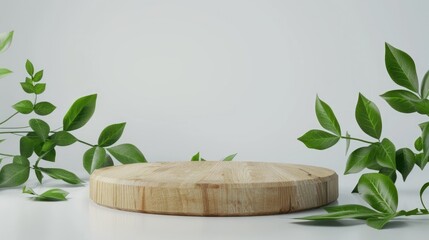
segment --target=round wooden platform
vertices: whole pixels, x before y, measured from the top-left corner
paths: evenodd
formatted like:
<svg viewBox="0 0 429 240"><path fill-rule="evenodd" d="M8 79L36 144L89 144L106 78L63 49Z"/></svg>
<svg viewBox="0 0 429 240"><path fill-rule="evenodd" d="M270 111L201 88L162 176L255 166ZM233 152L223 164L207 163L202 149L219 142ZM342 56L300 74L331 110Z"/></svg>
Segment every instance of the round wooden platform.
<svg viewBox="0 0 429 240"><path fill-rule="evenodd" d="M334 171L323 168L310 166L278 163L208 161L204 162L141 163L103 168L95 171L90 178L90 198L100 205L123 210L163 214L210 216L228 216L276 214L292 212L322 206L336 200L338 196L338 176Z"/></svg>

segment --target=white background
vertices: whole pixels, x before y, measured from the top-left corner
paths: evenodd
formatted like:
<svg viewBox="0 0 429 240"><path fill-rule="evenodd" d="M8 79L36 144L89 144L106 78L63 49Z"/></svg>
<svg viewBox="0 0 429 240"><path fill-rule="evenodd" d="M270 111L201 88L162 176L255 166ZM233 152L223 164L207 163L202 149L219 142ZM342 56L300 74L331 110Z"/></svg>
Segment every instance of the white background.
<svg viewBox="0 0 429 240"><path fill-rule="evenodd" d="M421 116L400 114L391 109L378 95L397 87L389 78L384 65L384 41L408 52L415 60L420 79L429 67L429 35L427 31L427 1L166 1L103 1L99 0L59 1L43 1L1 0L0 31L15 30L13 45L6 53L0 56L0 66L11 68L16 73L1 80L0 113L3 119L14 112L9 106L27 97L18 84L25 78L24 63L27 58L31 59L37 69L45 69L46 92L39 99L54 102L58 109L46 120L55 128L62 125L62 117L74 100L83 95L98 93L97 111L89 124L74 134L81 139L95 143L101 130L108 124L126 121L127 126L121 141L134 143L142 150L149 161L185 161L199 150L205 159L218 160L232 153L238 153L237 160L288 162L317 165L331 168L342 174L346 159L344 141L326 151L308 150L297 138L311 128L319 128L313 109L316 94L331 105L344 131L348 130L355 137L370 138L360 131L354 119L354 108L360 91L379 106L383 119L383 136L391 138L398 147L411 147L420 130L416 125L426 119ZM58 151L56 166L72 170L85 177L81 157L87 146L77 145ZM398 186L417 189L427 178L419 169L415 169L408 183ZM17 138L13 137L1 145L1 152L17 153ZM340 177L342 187L350 191L359 175ZM10 125L23 125L28 117L18 116ZM359 147L359 143L352 143L352 148Z"/></svg>

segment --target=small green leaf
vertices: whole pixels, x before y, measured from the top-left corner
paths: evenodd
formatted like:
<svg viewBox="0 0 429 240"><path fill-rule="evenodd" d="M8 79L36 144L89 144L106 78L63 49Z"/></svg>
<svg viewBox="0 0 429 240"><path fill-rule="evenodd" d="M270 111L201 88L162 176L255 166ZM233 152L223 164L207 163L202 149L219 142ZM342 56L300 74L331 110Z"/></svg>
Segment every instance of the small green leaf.
<svg viewBox="0 0 429 240"><path fill-rule="evenodd" d="M43 201L63 201L67 200L68 192L61 189L55 188L56 189L51 189L41 194L37 197L36 196L36 200Z"/></svg>
<svg viewBox="0 0 429 240"><path fill-rule="evenodd" d="M23 100L17 103L12 106L15 110L23 114L28 114L32 112L33 110L33 103L31 101L27 100Z"/></svg>
<svg viewBox="0 0 429 240"><path fill-rule="evenodd" d="M356 107L355 116L358 124L363 131L370 136L379 139L381 135L382 129L382 123L380 113L377 107L374 103L370 101L361 94L359 94L358 102Z"/></svg>
<svg viewBox="0 0 429 240"><path fill-rule="evenodd" d="M36 176L40 184L42 184L43 178L44 177L42 173L38 167L36 168L35 166L34 171Z"/></svg>
<svg viewBox="0 0 429 240"><path fill-rule="evenodd" d="M23 90L27 93L31 94L35 92L34 86L30 83L26 82L22 82L20 83Z"/></svg>
<svg viewBox="0 0 429 240"><path fill-rule="evenodd" d="M223 161L232 161L235 157L237 154L237 153L233 154L232 154L224 158Z"/></svg>
<svg viewBox="0 0 429 240"><path fill-rule="evenodd" d="M79 128L85 125L90 119L95 111L97 95L93 94L88 96L82 97L75 101L66 114L63 120L63 129L66 131L71 131Z"/></svg>
<svg viewBox="0 0 429 240"><path fill-rule="evenodd" d="M397 170L401 173L404 182L409 174L412 170L414 166L415 162L415 155L410 149L406 148L401 148L396 151L396 164Z"/></svg>
<svg viewBox="0 0 429 240"><path fill-rule="evenodd" d="M346 165L345 174L357 173L361 171L367 167L369 163L369 162L374 160L375 152L371 146L367 146L369 147L362 147L357 149L351 153L347 161Z"/></svg>
<svg viewBox="0 0 429 240"><path fill-rule="evenodd" d="M394 47L387 43L385 43L385 62L386 68L392 80L399 85L404 87L417 93L419 93L418 88L418 80L417 76L416 69L413 59L406 53Z"/></svg>
<svg viewBox="0 0 429 240"><path fill-rule="evenodd" d="M422 171L427 163L427 161L423 161L423 153L418 153L420 154L416 154L415 157L415 163Z"/></svg>
<svg viewBox="0 0 429 240"><path fill-rule="evenodd" d="M106 161L105 159L103 166L102 164L101 168L112 166L114 165L114 163L111 157L109 156L111 155L106 154Z"/></svg>
<svg viewBox="0 0 429 240"><path fill-rule="evenodd" d="M1 53L7 50L9 47L12 41L13 37L14 31L9 31L11 32L6 32L0 33L0 53Z"/></svg>
<svg viewBox="0 0 429 240"><path fill-rule="evenodd" d="M200 154L198 151L191 159L191 161L200 161Z"/></svg>
<svg viewBox="0 0 429 240"><path fill-rule="evenodd" d="M420 200L422 204L422 205L427 212L427 209L424 203L423 199L423 195L425 191L429 186L429 182L427 182L423 185L422 186L420 190Z"/></svg>
<svg viewBox="0 0 429 240"><path fill-rule="evenodd" d="M422 139L423 138L419 137L415 140L414 145L415 149L418 151L422 151L423 148Z"/></svg>
<svg viewBox="0 0 429 240"><path fill-rule="evenodd" d="M390 178L393 183L395 183L397 178L396 170L394 169L393 169L382 167L379 171L379 173L384 175Z"/></svg>
<svg viewBox="0 0 429 240"><path fill-rule="evenodd" d="M21 191L24 193L30 194L35 196L35 198L33 199L40 201L62 201L67 200L66 197L69 193L63 190L57 188L53 189L51 189L39 195L32 189L28 187L24 186L23 190Z"/></svg>
<svg viewBox="0 0 429 240"><path fill-rule="evenodd" d="M104 148L102 147L93 147L85 152L83 158L83 165L86 171L90 174L95 170L103 167L107 159L106 152Z"/></svg>
<svg viewBox="0 0 429 240"><path fill-rule="evenodd" d="M421 95L422 99L426 99L429 95L429 71L427 71L423 78L421 89Z"/></svg>
<svg viewBox="0 0 429 240"><path fill-rule="evenodd" d="M61 146L67 146L72 144L76 142L77 140L71 133L64 131L60 131L55 133L50 137L51 139L56 145Z"/></svg>
<svg viewBox="0 0 429 240"><path fill-rule="evenodd" d="M364 206L353 204L349 204L351 205L346 205L334 206L325 208L325 209L328 213L327 214L310 216L299 218L297 219L312 220L337 220L346 218L365 219L376 216L381 216L382 214L366 207Z"/></svg>
<svg viewBox="0 0 429 240"><path fill-rule="evenodd" d="M51 150L55 147L55 142L52 142L54 141L48 139L48 140L45 141L42 146L41 151L43 152L47 152Z"/></svg>
<svg viewBox="0 0 429 240"><path fill-rule="evenodd" d="M31 127L36 134L44 141L47 139L50 131L50 128L48 124L42 120L38 119L30 119L29 122L30 127Z"/></svg>
<svg viewBox="0 0 429 240"><path fill-rule="evenodd" d="M7 164L3 166L3 167L0 171L0 188L5 187L13 187L18 186L26 182L29 176L29 170L30 170L29 166L27 166L20 164L10 163L12 164Z"/></svg>
<svg viewBox="0 0 429 240"><path fill-rule="evenodd" d="M57 168L40 168L42 167L38 168L44 173L45 173L51 177L52 178L62 180L70 184L79 184L83 182L82 180L73 173L63 169Z"/></svg>
<svg viewBox="0 0 429 240"><path fill-rule="evenodd" d="M386 100L389 105L394 109L400 112L405 113L412 113L417 111L416 108L416 102L420 101L419 97L417 96L413 93L406 90L392 90L394 91L389 91L380 96Z"/></svg>
<svg viewBox="0 0 429 240"><path fill-rule="evenodd" d="M143 162L147 162L142 152L135 146L131 144L122 144L107 149L110 154L123 164L136 163Z"/></svg>
<svg viewBox="0 0 429 240"><path fill-rule="evenodd" d="M28 158L33 154L34 146L33 140L29 137L25 136L20 138L20 155L21 155Z"/></svg>
<svg viewBox="0 0 429 240"><path fill-rule="evenodd" d="M381 142L378 148L377 155L376 153L376 158L377 162L380 166L392 169L396 169L395 151L395 147L393 143L388 139L384 138Z"/></svg>
<svg viewBox="0 0 429 240"><path fill-rule="evenodd" d="M53 112L56 108L54 105L48 102L39 102L34 106L34 110L36 114L44 116L45 115L47 115Z"/></svg>
<svg viewBox="0 0 429 240"><path fill-rule="evenodd" d="M317 118L322 127L329 131L333 132L334 133L338 136L342 135L341 134L341 129L336 117L335 116L330 106L323 101L317 96L316 99L315 109Z"/></svg>
<svg viewBox="0 0 429 240"><path fill-rule="evenodd" d="M421 161L422 161L422 166L424 167L428 161L429 159L429 125L426 125L423 130L422 132L422 136L423 154Z"/></svg>
<svg viewBox="0 0 429 240"><path fill-rule="evenodd" d="M98 145L102 147L105 147L113 145L114 143L118 141L122 134L124 130L126 123L120 123L116 124L113 124L105 128L101 133L98 140Z"/></svg>
<svg viewBox="0 0 429 240"><path fill-rule="evenodd" d="M40 83L35 85L34 86L34 93L37 94L41 94L45 91L46 87L46 84L44 83Z"/></svg>
<svg viewBox="0 0 429 240"><path fill-rule="evenodd" d="M27 59L25 66L26 69L28 74L33 77L34 71L34 67L30 60Z"/></svg>
<svg viewBox="0 0 429 240"><path fill-rule="evenodd" d="M415 108L418 113L424 115L429 115L429 100L427 99L423 99L416 102L415 103Z"/></svg>
<svg viewBox="0 0 429 240"><path fill-rule="evenodd" d="M35 73L33 78L32 81L37 82L39 82L43 77L43 70L41 70Z"/></svg>
<svg viewBox="0 0 429 240"><path fill-rule="evenodd" d="M14 164L18 164L23 165L29 167L30 163L29 161L26 157L20 156L14 156L13 158L13 162Z"/></svg>
<svg viewBox="0 0 429 240"><path fill-rule="evenodd" d="M22 190L22 193L25 193L33 195L37 195L32 188L25 186L24 186Z"/></svg>
<svg viewBox="0 0 429 240"><path fill-rule="evenodd" d="M298 140L302 142L309 148L321 150L326 149L336 144L340 139L340 137L321 130L310 130L298 139Z"/></svg>
<svg viewBox="0 0 429 240"><path fill-rule="evenodd" d="M362 175L359 180L358 185L358 191L366 202L375 209L383 213L394 214L396 211L398 203L398 195L397 190L394 184L389 177L382 174L376 173L368 173Z"/></svg>
<svg viewBox="0 0 429 240"><path fill-rule="evenodd" d="M4 68L0 68L0 78L6 77L8 75L12 73L12 71L8 69Z"/></svg>
<svg viewBox="0 0 429 240"><path fill-rule="evenodd" d="M367 225L376 229L381 229L391 220L396 216L393 213L392 215L376 217L368 218L366 221Z"/></svg>

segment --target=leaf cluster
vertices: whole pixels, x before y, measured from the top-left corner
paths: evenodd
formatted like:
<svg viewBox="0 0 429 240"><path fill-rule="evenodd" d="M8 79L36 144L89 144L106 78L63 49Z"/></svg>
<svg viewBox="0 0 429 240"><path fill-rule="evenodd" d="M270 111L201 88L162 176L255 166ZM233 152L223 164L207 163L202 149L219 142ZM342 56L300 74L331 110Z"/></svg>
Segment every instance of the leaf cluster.
<svg viewBox="0 0 429 240"><path fill-rule="evenodd" d="M403 211L396 213L396 206L386 204L381 200L397 202L397 192L394 184L397 179L397 174L400 173L404 182L415 166L423 170L429 160L429 122L420 123L421 135L417 137L414 143L415 150L405 147L399 148L388 138L382 137L382 119L378 107L360 92L355 110L355 119L361 130L373 140L366 140L353 137L347 132L343 135L339 123L331 107L317 96L315 109L317 118L320 124L325 130L312 129L298 139L309 148L321 150L329 148L333 146L343 138L346 142L346 154L349 148L351 140L366 144L351 152L347 160L344 174L353 174L358 173L365 169L377 172L370 175L363 174L353 192L357 192L375 209L380 213L371 212L378 220L368 217L367 222L371 227L380 228L394 217L406 215ZM385 63L387 71L392 80L402 88L389 91L380 96L396 111L407 114L414 113L429 116L429 70L424 76L420 85L417 75L414 61L407 53L386 43L385 48ZM314 216L304 219L321 220L329 217L336 218L363 218L358 214L365 213L369 214L369 210L360 206L351 205L325 208L329 213L320 217ZM368 195L368 185L369 181L375 184L383 184L389 188L379 188L383 196L374 201L373 193ZM411 215L426 214L427 211L422 199L423 210L413 210ZM421 197L429 183L422 186L420 193ZM378 214L385 214L385 216L377 215Z"/></svg>

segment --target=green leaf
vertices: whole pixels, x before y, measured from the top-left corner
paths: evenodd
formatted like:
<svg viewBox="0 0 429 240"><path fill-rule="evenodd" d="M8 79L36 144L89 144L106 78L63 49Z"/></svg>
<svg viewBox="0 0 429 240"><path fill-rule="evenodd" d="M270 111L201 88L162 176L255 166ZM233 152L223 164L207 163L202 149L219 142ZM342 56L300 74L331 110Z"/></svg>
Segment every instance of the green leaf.
<svg viewBox="0 0 429 240"><path fill-rule="evenodd" d="M326 149L336 144L340 139L340 137L321 130L310 130L298 139L298 140L302 142L309 148L321 150Z"/></svg>
<svg viewBox="0 0 429 240"><path fill-rule="evenodd" d="M394 184L390 178L382 174L376 173L368 173L362 175L359 180L358 185L358 191L366 202L375 209L383 213L395 214L398 203L398 195L397 190Z"/></svg>
<svg viewBox="0 0 429 240"><path fill-rule="evenodd" d="M376 158L377 162L380 166L392 169L396 169L395 151L395 147L393 143L388 139L384 138L381 142L378 148L377 155L376 153Z"/></svg>
<svg viewBox="0 0 429 240"><path fill-rule="evenodd" d="M51 177L52 178L62 180L70 184L79 184L83 182L82 180L73 173L63 169L57 168L40 168L42 167L38 168L44 173L45 173Z"/></svg>
<svg viewBox="0 0 429 240"><path fill-rule="evenodd" d="M135 146L131 144L122 144L107 149L110 154L123 164L136 163L143 162L147 162L142 152Z"/></svg>
<svg viewBox="0 0 429 240"><path fill-rule="evenodd" d="M421 95L422 99L426 99L429 95L429 71L427 71L423 78L421 89Z"/></svg>
<svg viewBox="0 0 429 240"><path fill-rule="evenodd" d="M42 173L38 167L36 168L35 166L34 171L36 176L40 184L42 184L43 178L44 177Z"/></svg>
<svg viewBox="0 0 429 240"><path fill-rule="evenodd" d="M191 161L200 161L200 154L198 151L191 159Z"/></svg>
<svg viewBox="0 0 429 240"><path fill-rule="evenodd" d="M405 113L412 113L417 111L416 108L416 102L420 102L420 98L413 93L406 90L392 90L394 91L389 91L380 96L386 100L389 105L394 109L400 112Z"/></svg>
<svg viewBox="0 0 429 240"><path fill-rule="evenodd" d="M377 107L374 103L370 101L361 94L359 94L358 102L356 107L355 116L358 124L363 131L370 136L379 139L381 135L382 129L382 123L380 113Z"/></svg>
<svg viewBox="0 0 429 240"><path fill-rule="evenodd" d="M351 140L350 139L351 136L350 135L347 131L346 133L346 147L345 154L347 154L349 149Z"/></svg>
<svg viewBox="0 0 429 240"><path fill-rule="evenodd" d="M396 216L393 214L391 215L378 217L368 218L366 221L367 225L376 229L381 229L391 220Z"/></svg>
<svg viewBox="0 0 429 240"><path fill-rule="evenodd" d="M429 124L429 120L428 122L424 122L419 124L420 129L423 131L425 127Z"/></svg>
<svg viewBox="0 0 429 240"><path fill-rule="evenodd" d="M415 149L418 151L422 151L423 148L422 139L423 138L419 137L415 140L414 145Z"/></svg>
<svg viewBox="0 0 429 240"><path fill-rule="evenodd" d="M47 140L43 143L41 151L43 152L47 152L51 150L55 147L55 142L52 142L54 141L47 139L49 140Z"/></svg>
<svg viewBox="0 0 429 240"><path fill-rule="evenodd" d="M28 158L33 154L34 146L33 140L29 137L25 136L20 138L20 155L21 155Z"/></svg>
<svg viewBox="0 0 429 240"><path fill-rule="evenodd" d="M114 165L114 163L111 157L109 156L111 155L106 154L106 161L105 159L104 163L101 168L112 166Z"/></svg>
<svg viewBox="0 0 429 240"><path fill-rule="evenodd" d="M33 110L33 103L31 101L27 100L23 100L17 103L12 106L15 110L23 114L28 114L32 112Z"/></svg>
<svg viewBox="0 0 429 240"><path fill-rule="evenodd" d="M421 161L423 168L422 167L422 170L428 161L429 159L429 125L426 125L423 130L422 132L422 136L423 154Z"/></svg>
<svg viewBox="0 0 429 240"><path fill-rule="evenodd" d="M6 77L8 75L12 73L12 71L8 69L4 68L0 68L0 78Z"/></svg>
<svg viewBox="0 0 429 240"><path fill-rule="evenodd" d="M61 189L55 188L56 189L51 189L43 193L36 197L36 200L43 201L63 201L67 200L68 192Z"/></svg>
<svg viewBox="0 0 429 240"><path fill-rule="evenodd" d="M90 119L95 111L97 95L93 93L93 95L86 96L78 99L73 104L66 114L63 120L63 129L66 131L71 131L79 128L85 125Z"/></svg>
<svg viewBox="0 0 429 240"><path fill-rule="evenodd" d="M29 166L27 166L20 164L11 163L3 166L3 167L0 171L0 188L3 187L13 187L18 186L26 182L29 176L29 170L30 170Z"/></svg>
<svg viewBox="0 0 429 240"><path fill-rule="evenodd" d="M36 72L32 80L33 81L35 82L39 82L43 77L43 70L39 70L41 71Z"/></svg>
<svg viewBox="0 0 429 240"><path fill-rule="evenodd" d="M113 124L109 126L106 127L101 133L98 140L98 145L102 147L105 147L110 146L117 142L121 136L124 130L126 123L120 123L116 124Z"/></svg>
<svg viewBox="0 0 429 240"><path fill-rule="evenodd" d="M11 32L6 32L0 33L0 53L1 53L7 50L9 47L12 41L13 37L14 31L9 31Z"/></svg>
<svg viewBox="0 0 429 240"><path fill-rule="evenodd" d="M33 77L34 71L34 67L30 60L27 59L25 66L26 69L28 74Z"/></svg>
<svg viewBox="0 0 429 240"><path fill-rule="evenodd" d="M22 82L20 83L23 90L27 93L31 94L35 92L34 86L30 83L26 82Z"/></svg>
<svg viewBox="0 0 429 240"><path fill-rule="evenodd" d="M422 205L427 212L427 209L424 203L423 199L423 195L425 191L429 186L429 182L427 182L423 185L422 186L420 190L420 200L422 204Z"/></svg>
<svg viewBox="0 0 429 240"><path fill-rule="evenodd" d="M337 206L327 207L324 209L328 212L327 214L310 216L304 217L298 219L311 220L337 220L346 218L365 219L376 216L381 216L382 214L366 207L364 206L353 204L349 204L351 205L343 205Z"/></svg>
<svg viewBox="0 0 429 240"><path fill-rule="evenodd" d="M34 86L34 93L37 94L41 94L45 91L46 87L46 84L44 83L40 83L35 85Z"/></svg>
<svg viewBox="0 0 429 240"><path fill-rule="evenodd" d="M90 174L95 170L103 167L103 166L108 159L107 158L105 149L102 147L93 147L85 152L83 158L83 165L86 171Z"/></svg>
<svg viewBox="0 0 429 240"><path fill-rule="evenodd" d="M385 62L386 68L392 80L399 85L404 87L417 93L419 93L418 88L418 80L417 76L416 69L413 59L406 53L394 47L387 43L385 43Z"/></svg>
<svg viewBox="0 0 429 240"><path fill-rule="evenodd" d="M235 157L237 154L237 153L233 154L232 154L224 158L223 161L232 161Z"/></svg>
<svg viewBox="0 0 429 240"><path fill-rule="evenodd" d="M39 102L34 106L34 110L36 114L44 116L45 115L47 115L53 112L56 108L54 105L48 102Z"/></svg>
<svg viewBox="0 0 429 240"><path fill-rule="evenodd" d="M33 195L37 195L32 188L25 186L24 186L22 190L22 193L25 193Z"/></svg>
<svg viewBox="0 0 429 240"><path fill-rule="evenodd" d="M48 124L42 120L38 119L30 119L29 124L30 126L37 135L44 141L47 139L50 131L50 128Z"/></svg>
<svg viewBox="0 0 429 240"><path fill-rule="evenodd" d="M415 106L416 110L419 114L428 115L429 115L429 100L425 99L422 99L422 100L415 102Z"/></svg>
<svg viewBox="0 0 429 240"><path fill-rule="evenodd" d="M357 149L351 153L347 161L346 165L345 174L357 173L361 171L367 167L369 163L369 162L374 160L375 152L371 146L367 146L369 147L362 147Z"/></svg>
<svg viewBox="0 0 429 240"><path fill-rule="evenodd" d="M60 131L55 133L50 137L51 139L56 145L61 146L67 146L72 144L76 142L77 140L73 135L66 131Z"/></svg>
<svg viewBox="0 0 429 240"><path fill-rule="evenodd" d="M382 167L379 171L379 173L384 175L390 178L393 183L395 183L397 178L396 170L394 169L393 169Z"/></svg>
<svg viewBox="0 0 429 240"><path fill-rule="evenodd" d="M67 200L66 197L69 193L63 190L57 188L53 189L51 189L39 195L32 189L28 187L24 186L22 192L25 193L30 194L35 196L35 200L42 201L62 201Z"/></svg>
<svg viewBox="0 0 429 240"><path fill-rule="evenodd" d="M419 167L422 171L427 163L427 161L423 161L423 153L418 153L420 154L416 154L415 157L415 162L418 167L419 165Z"/></svg>
<svg viewBox="0 0 429 240"><path fill-rule="evenodd" d="M315 109L317 118L322 127L329 131L333 132L334 133L338 136L342 135L341 134L341 129L336 117L335 116L330 106L323 101L317 96L316 99Z"/></svg>
<svg viewBox="0 0 429 240"><path fill-rule="evenodd" d="M414 166L415 162L415 155L410 149L406 148L401 148L396 151L396 164L397 170L401 173L404 182L409 174L412 170Z"/></svg>
<svg viewBox="0 0 429 240"><path fill-rule="evenodd" d="M30 166L30 162L29 161L26 157L22 156L14 156L13 158L13 162L14 164L18 164L23 165L28 167Z"/></svg>

